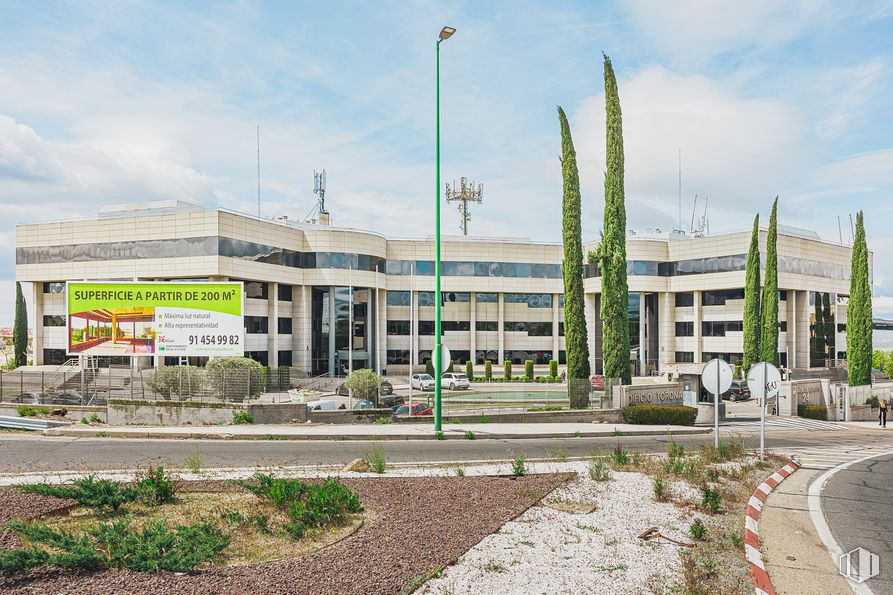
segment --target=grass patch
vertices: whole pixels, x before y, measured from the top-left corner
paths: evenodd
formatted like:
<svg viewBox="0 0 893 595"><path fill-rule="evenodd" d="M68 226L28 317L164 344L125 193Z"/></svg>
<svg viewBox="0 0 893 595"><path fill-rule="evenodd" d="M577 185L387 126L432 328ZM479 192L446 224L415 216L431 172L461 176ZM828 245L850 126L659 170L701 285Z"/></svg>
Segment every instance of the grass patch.
<svg viewBox="0 0 893 595"><path fill-rule="evenodd" d="M512 476L522 476L526 475L527 471L524 455L518 455L513 459L512 464Z"/></svg>
<svg viewBox="0 0 893 595"><path fill-rule="evenodd" d="M378 425L384 425L391 424L392 422L391 418L385 417L377 417L373 422L373 424Z"/></svg>
<svg viewBox="0 0 893 595"><path fill-rule="evenodd" d="M590 478L595 481L602 482L610 480L610 468L602 457L594 457L589 461L588 470Z"/></svg>
<svg viewBox="0 0 893 595"><path fill-rule="evenodd" d="M669 498L669 489L662 475L655 475L652 479L652 486L655 500L659 502L666 502Z"/></svg>
<svg viewBox="0 0 893 595"><path fill-rule="evenodd" d="M707 533L707 529L700 519L696 519L695 522L690 525L689 530L690 535L695 539L702 542L705 538Z"/></svg>
<svg viewBox="0 0 893 595"><path fill-rule="evenodd" d="M475 435L473 431L469 430L467 430L464 435L467 440L473 440L475 439Z"/></svg>
<svg viewBox="0 0 893 595"><path fill-rule="evenodd" d="M251 424L254 422L253 418L247 411L243 410L237 410L233 411L232 418L232 423L235 425Z"/></svg>
<svg viewBox="0 0 893 595"><path fill-rule="evenodd" d="M16 407L17 414L21 417L33 417L37 415L48 415L51 413L51 409L48 407L40 406L36 407L32 406L23 405Z"/></svg>
<svg viewBox="0 0 893 595"><path fill-rule="evenodd" d="M363 453L363 459L375 473L381 474L385 473L387 463L383 447L379 444L374 444L371 450L365 451Z"/></svg>
<svg viewBox="0 0 893 595"><path fill-rule="evenodd" d="M569 457L569 449L565 447L566 448L560 448L555 450L554 452L550 453L551 459L555 462L563 463L568 461Z"/></svg>
<svg viewBox="0 0 893 595"><path fill-rule="evenodd" d="M627 453L622 447L619 441L618 441L612 453L612 460L613 464L617 467L622 467L627 465L629 461L629 458Z"/></svg>
<svg viewBox="0 0 893 595"><path fill-rule="evenodd" d="M203 468L204 463L203 458L199 451L196 449L184 459L184 464L187 469L194 474L200 473Z"/></svg>

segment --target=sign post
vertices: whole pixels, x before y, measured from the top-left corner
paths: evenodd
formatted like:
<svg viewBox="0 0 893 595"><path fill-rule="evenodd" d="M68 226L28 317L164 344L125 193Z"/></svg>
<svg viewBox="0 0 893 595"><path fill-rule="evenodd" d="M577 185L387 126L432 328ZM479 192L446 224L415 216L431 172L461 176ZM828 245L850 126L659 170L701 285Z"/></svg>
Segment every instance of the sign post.
<svg viewBox="0 0 893 595"><path fill-rule="evenodd" d="M714 394L714 427L715 431L714 442L714 447L719 448L719 413L720 395L727 391L730 387L732 382L733 372L728 363L720 359L712 359L706 363L703 369L701 377L704 388L710 393Z"/></svg>
<svg viewBox="0 0 893 595"><path fill-rule="evenodd" d="M760 439L760 459L764 460L765 446L765 429L767 402L771 397L777 397L780 389L781 377L779 370L773 365L766 362L758 362L751 367L747 375L747 381L751 394L759 399L761 410Z"/></svg>

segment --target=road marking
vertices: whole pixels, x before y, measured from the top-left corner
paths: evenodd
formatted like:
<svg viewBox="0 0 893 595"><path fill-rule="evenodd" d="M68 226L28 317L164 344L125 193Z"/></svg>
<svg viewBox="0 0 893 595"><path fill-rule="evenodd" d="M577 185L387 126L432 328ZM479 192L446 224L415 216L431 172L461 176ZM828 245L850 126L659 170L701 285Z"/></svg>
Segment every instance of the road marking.
<svg viewBox="0 0 893 595"><path fill-rule="evenodd" d="M821 492L826 482L838 472L858 463L881 456L893 455L893 450L887 450L886 452L874 453L842 463L826 471L810 485L808 492L808 506L811 518L820 537L830 554L834 565L838 567L840 556L845 554L834 538L824 517L821 507ZM847 580L851 588L856 595L873 595L873 591L864 583L857 583Z"/></svg>
<svg viewBox="0 0 893 595"><path fill-rule="evenodd" d="M777 449L778 453L794 456L803 468L821 470L827 470L860 457L865 458L886 454L891 451L889 443L875 446L843 445L835 447L805 447L783 448Z"/></svg>
<svg viewBox="0 0 893 595"><path fill-rule="evenodd" d="M767 429L780 429L825 430L838 431L851 429L848 427L836 422L832 422L794 417L772 417L766 419L766 425ZM720 425L721 429L759 429L761 422L757 419L751 419L737 420L734 418L728 418Z"/></svg>

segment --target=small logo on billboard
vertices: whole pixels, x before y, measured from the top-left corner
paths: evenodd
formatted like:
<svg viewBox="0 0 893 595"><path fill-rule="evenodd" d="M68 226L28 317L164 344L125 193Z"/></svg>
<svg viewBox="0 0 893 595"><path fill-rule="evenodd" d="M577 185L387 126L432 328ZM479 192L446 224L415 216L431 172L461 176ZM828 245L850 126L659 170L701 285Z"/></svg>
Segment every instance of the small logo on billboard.
<svg viewBox="0 0 893 595"><path fill-rule="evenodd" d="M840 556L839 561L839 573L854 582L861 583L879 574L879 557L876 555L860 547Z"/></svg>

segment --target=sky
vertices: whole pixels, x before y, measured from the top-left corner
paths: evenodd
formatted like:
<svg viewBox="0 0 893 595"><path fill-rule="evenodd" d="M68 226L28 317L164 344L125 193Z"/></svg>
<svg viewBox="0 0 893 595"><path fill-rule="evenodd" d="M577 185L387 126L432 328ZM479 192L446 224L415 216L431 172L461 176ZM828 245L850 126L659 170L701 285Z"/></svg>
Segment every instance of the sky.
<svg viewBox="0 0 893 595"><path fill-rule="evenodd" d="M466 176L484 184L484 203L472 208L471 234L560 241L561 195L559 104L569 115L581 173L584 241L596 240L602 223L604 154L603 52L611 57L619 83L626 157L626 199L630 228L679 226L678 161L682 161L682 228L689 229L696 194L700 218L706 195L711 233L748 229L756 212L767 223L773 197L779 196L779 223L816 230L826 240L850 242L849 215L864 210L869 246L875 255L874 315L893 317L893 247L893 101L893 0L857 2L771 1L478 2L139 2L0 2L0 311L0 326L10 326L13 317L15 224L90 217L104 204L172 198L251 213L257 212L256 127L260 125L261 215L302 218L314 207L313 170L328 170L327 203L335 224L374 230L395 237L425 237L433 227L435 39L444 24L458 29L441 47L443 181ZM445 205L443 233L458 233L458 212Z"/></svg>

